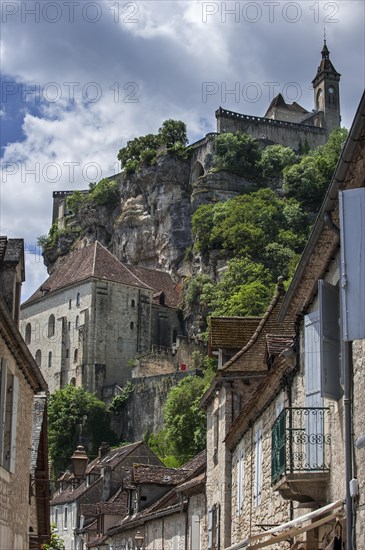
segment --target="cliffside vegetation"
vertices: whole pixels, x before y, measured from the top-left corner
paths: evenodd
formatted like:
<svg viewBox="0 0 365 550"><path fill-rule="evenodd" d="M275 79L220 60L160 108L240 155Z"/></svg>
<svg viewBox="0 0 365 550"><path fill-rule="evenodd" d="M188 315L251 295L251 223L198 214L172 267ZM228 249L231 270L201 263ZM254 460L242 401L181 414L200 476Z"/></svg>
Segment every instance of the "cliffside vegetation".
<svg viewBox="0 0 365 550"><path fill-rule="evenodd" d="M193 457L205 448L206 442L206 415L199 405L200 399L211 383L215 374L212 360L206 357L205 364L204 376L189 376L185 378L175 387L170 390L163 410L164 422L164 428L156 434L152 434L147 437L147 442L151 448L167 466L174 467L179 466Z"/></svg>
<svg viewBox="0 0 365 550"><path fill-rule="evenodd" d="M49 427L49 453L52 464L52 472L55 478L61 471L65 471L70 463L70 458L81 438L83 445L87 444L90 456L96 456L99 446L104 441L114 445L118 442L116 436L110 427L110 413L106 410L106 405L93 395L81 388L70 385L51 394L49 401L48 415Z"/></svg>

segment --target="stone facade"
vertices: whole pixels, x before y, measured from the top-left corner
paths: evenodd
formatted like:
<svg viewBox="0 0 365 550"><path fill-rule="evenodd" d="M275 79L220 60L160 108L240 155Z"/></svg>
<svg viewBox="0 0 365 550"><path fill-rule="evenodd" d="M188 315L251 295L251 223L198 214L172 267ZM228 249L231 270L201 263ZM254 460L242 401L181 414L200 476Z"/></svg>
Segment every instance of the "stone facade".
<svg viewBox="0 0 365 550"><path fill-rule="evenodd" d="M49 503L47 498L48 464L44 465L42 486L43 498L41 504L38 500L39 485L35 480L39 442L33 436L34 399L36 394L47 390L47 386L34 360L21 337L18 327L21 283L24 279L24 244L22 239L9 239L0 236L0 426L0 540L1 548L23 550L37 547L41 544L49 541L50 530L49 519Z"/></svg>
<svg viewBox="0 0 365 550"><path fill-rule="evenodd" d="M69 383L80 386L103 397L103 388L124 384L131 376L130 361L136 357L150 352L152 344L170 348L182 331L181 319L178 307L170 304L174 291L172 284L166 290L166 298L162 297L161 291L154 300L156 290L143 282L141 277L149 276L148 270L135 274L127 267L122 264L97 242L70 255L64 262L22 307L22 331L29 348L39 365L48 383L51 393ZM158 278L158 272L153 272L154 279ZM164 273L161 277L170 277Z"/></svg>

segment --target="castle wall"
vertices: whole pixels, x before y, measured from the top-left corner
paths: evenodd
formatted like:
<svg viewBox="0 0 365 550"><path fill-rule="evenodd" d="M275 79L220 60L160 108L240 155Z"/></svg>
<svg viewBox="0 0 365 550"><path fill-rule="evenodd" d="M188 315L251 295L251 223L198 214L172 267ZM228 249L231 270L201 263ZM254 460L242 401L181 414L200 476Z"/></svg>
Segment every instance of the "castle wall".
<svg viewBox="0 0 365 550"><path fill-rule="evenodd" d="M228 132L236 132L238 131L250 134L253 137L259 139L267 139L275 143L290 147L295 150L307 145L311 149L324 144L328 137L325 129L306 125L258 117L231 112L221 108L216 112L217 124L217 130L219 133Z"/></svg>

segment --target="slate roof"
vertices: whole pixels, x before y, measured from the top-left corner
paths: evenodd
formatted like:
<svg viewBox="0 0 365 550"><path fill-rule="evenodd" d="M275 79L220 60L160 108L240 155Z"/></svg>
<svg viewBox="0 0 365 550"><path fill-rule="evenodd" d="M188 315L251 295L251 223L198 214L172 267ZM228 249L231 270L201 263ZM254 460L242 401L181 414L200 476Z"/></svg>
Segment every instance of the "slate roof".
<svg viewBox="0 0 365 550"><path fill-rule="evenodd" d="M48 294L65 288L70 285L93 278L151 290L157 292L157 297L163 292L165 296L165 305L177 308L181 302L181 290L174 282L169 273L126 264L121 262L99 242L97 241L92 244L70 253L59 266L22 306L23 307Z"/></svg>
<svg viewBox="0 0 365 550"><path fill-rule="evenodd" d="M260 317L251 318L233 317L212 317L210 321L210 346L211 350L224 349L241 349L249 340L252 334L257 327L261 319Z"/></svg>
<svg viewBox="0 0 365 550"><path fill-rule="evenodd" d="M143 267L127 264L128 269L142 282L149 287L155 290L154 300L159 304L159 297L162 292L164 293L165 301L165 305L176 308L181 307L182 295L182 291L179 285L175 283L169 273L153 269L148 269Z"/></svg>
<svg viewBox="0 0 365 550"><path fill-rule="evenodd" d="M54 292L77 282L81 282L91 278L95 278L112 282L120 283L141 288L150 288L133 274L126 265L123 264L97 241L96 242L79 250L70 253L64 261L23 305L22 307L42 297L46 294Z"/></svg>

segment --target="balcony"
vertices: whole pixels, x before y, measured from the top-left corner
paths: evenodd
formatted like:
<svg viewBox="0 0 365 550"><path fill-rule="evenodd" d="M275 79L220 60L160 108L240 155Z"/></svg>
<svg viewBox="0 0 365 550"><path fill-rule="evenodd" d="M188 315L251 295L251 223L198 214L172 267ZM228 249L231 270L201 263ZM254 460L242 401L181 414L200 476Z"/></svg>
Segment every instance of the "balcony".
<svg viewBox="0 0 365 550"><path fill-rule="evenodd" d="M330 447L331 438L329 432L329 409L320 407L308 408L300 407L284 408L272 426L272 481L273 489L279 491L283 498L296 501L307 507L317 506L326 501L326 489L329 481Z"/></svg>

